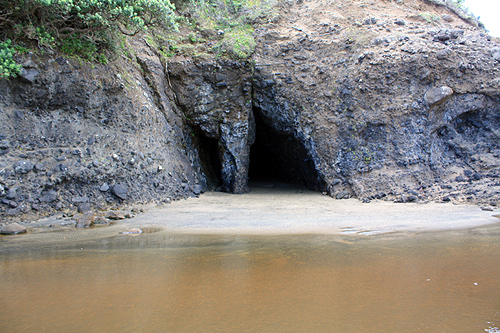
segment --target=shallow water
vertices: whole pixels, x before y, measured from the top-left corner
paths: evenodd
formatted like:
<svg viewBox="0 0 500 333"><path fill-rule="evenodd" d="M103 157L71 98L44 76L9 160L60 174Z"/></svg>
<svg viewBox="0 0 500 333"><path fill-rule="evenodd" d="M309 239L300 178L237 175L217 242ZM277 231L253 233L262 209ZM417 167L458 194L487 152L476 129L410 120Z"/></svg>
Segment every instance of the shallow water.
<svg viewBox="0 0 500 333"><path fill-rule="evenodd" d="M312 235L184 235L159 232L135 236L122 235L56 246L26 246L10 252L7 246L0 247L0 332L417 332L495 332L500 323L500 225L491 225L467 230L366 236Z"/></svg>

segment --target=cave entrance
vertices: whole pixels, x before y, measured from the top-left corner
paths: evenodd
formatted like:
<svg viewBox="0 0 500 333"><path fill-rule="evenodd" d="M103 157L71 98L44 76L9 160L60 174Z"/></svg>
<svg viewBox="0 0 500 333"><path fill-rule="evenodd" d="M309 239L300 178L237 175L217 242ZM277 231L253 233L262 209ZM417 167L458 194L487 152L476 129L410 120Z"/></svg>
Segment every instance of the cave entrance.
<svg viewBox="0 0 500 333"><path fill-rule="evenodd" d="M199 154L200 160L202 164L202 168L207 177L208 187L214 189L222 184L221 170L221 161L219 152L219 148L218 139L208 137L202 134L198 135L198 144Z"/></svg>
<svg viewBox="0 0 500 333"><path fill-rule="evenodd" d="M255 141L250 150L249 179L251 183L258 182L270 182L281 181L287 183L304 185L310 189L315 190L323 190L325 187L323 182L319 176L312 160L303 144L292 134L278 131L268 124L258 108L254 108L254 115L256 127L255 137Z"/></svg>

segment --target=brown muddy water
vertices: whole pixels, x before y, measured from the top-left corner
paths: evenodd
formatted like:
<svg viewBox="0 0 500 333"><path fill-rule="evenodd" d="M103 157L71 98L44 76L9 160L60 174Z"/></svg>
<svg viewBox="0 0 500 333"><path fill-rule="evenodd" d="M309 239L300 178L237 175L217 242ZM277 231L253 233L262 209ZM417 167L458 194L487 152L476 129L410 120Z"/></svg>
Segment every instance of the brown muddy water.
<svg viewBox="0 0 500 333"><path fill-rule="evenodd" d="M225 235L176 234L165 232L146 233L135 237L122 235L66 244L33 246L11 249L7 246L0 246L0 332L500 332L500 226L496 224L463 230L361 236L335 235Z"/></svg>

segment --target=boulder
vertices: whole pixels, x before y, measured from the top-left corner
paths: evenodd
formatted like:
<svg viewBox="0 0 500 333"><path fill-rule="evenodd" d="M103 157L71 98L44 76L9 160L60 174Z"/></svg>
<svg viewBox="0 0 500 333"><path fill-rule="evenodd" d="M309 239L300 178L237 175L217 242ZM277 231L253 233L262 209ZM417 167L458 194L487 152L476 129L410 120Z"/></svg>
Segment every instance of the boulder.
<svg viewBox="0 0 500 333"><path fill-rule="evenodd" d="M0 234L11 235L26 233L27 228L17 223L12 223L2 227L0 231Z"/></svg>
<svg viewBox="0 0 500 333"><path fill-rule="evenodd" d="M33 169L33 165L31 161L17 161L13 166L15 173L20 174L25 174L29 172Z"/></svg>

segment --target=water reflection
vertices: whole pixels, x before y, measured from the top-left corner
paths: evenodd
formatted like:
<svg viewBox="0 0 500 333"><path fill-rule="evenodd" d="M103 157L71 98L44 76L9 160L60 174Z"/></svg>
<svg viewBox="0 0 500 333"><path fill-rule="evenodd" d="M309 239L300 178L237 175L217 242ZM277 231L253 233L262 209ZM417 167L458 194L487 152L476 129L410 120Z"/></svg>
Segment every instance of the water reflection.
<svg viewBox="0 0 500 333"><path fill-rule="evenodd" d="M500 325L500 238L497 225L468 231L369 237L351 237L306 235L284 236L221 236L150 234L133 237L122 236L76 244L53 251L47 248L3 253L0 259L0 332L50 331L55 332L275 332L438 332L480 332Z"/></svg>

